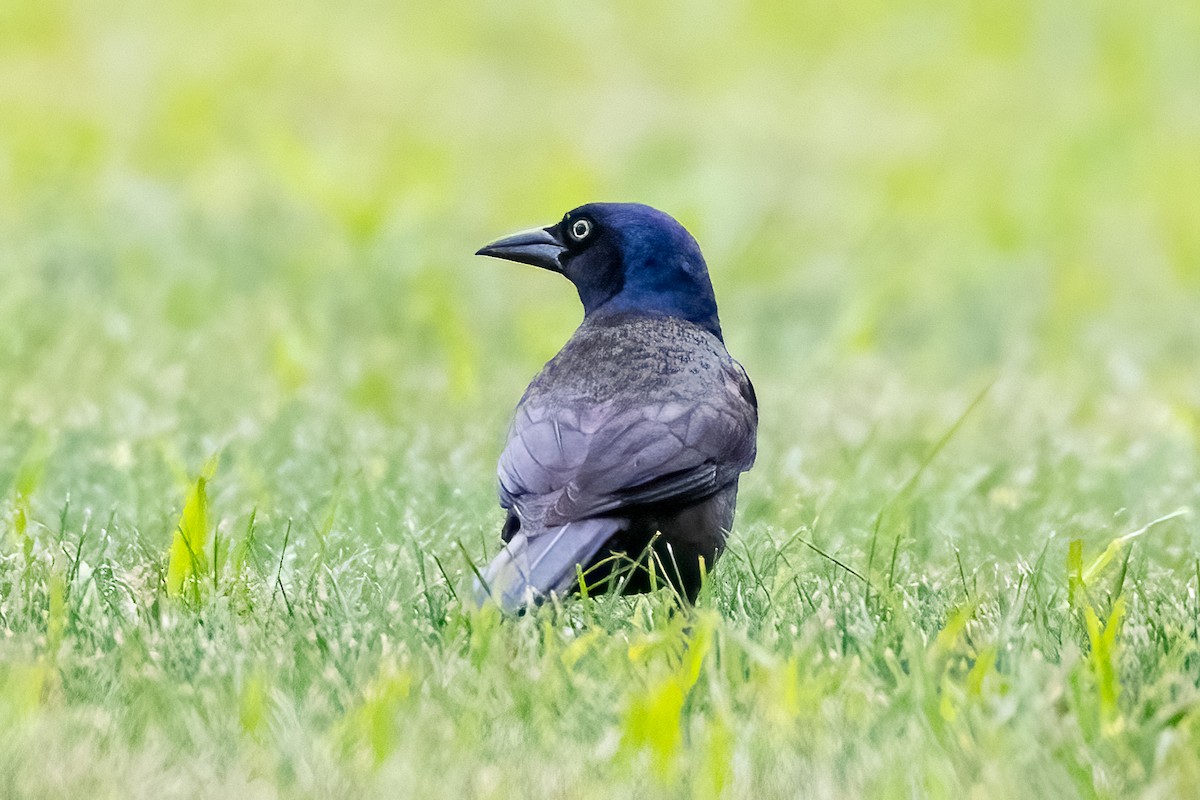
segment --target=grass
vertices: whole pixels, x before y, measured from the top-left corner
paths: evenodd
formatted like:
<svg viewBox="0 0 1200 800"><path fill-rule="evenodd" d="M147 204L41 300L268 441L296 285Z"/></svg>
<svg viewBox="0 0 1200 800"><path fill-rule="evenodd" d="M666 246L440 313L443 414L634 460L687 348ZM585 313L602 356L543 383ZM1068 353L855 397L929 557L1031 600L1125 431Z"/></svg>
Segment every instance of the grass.
<svg viewBox="0 0 1200 800"><path fill-rule="evenodd" d="M1194 4L930 3L563 4L489 3L403 8L360 2L329 9L278 3L15 2L0 7L0 789L2 797L819 797L1182 797L1200 781L1200 382L1200 193L1199 15ZM754 377L762 403L759 465L743 480L737 530L694 615L676 614L667 595L571 601L513 621L472 609L458 598L499 540L492 473L512 404L577 323L575 298L552 276L471 258L482 242L595 199L640 199L674 212L697 234L711 265L731 349Z"/></svg>

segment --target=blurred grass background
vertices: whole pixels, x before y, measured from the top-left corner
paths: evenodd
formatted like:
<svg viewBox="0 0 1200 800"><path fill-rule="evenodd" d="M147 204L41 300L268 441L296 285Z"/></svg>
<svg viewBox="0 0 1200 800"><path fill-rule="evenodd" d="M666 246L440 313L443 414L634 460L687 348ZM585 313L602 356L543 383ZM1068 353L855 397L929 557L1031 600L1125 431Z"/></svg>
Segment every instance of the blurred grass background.
<svg viewBox="0 0 1200 800"><path fill-rule="evenodd" d="M1116 537L1196 500L1200 417L1200 8L1189 2L842 3L382 4L10 2L0 5L0 495L3 499L0 784L4 796L313 796L424 794L590 796L698 795L1169 796L1198 778L1197 521L1186 515L1154 528L1087 598L1069 579L1068 541L1078 538L1089 561ZM731 350L748 367L763 401L759 467L744 481L739 528L695 631L667 616L665 598L583 604L505 625L460 608L453 592L497 544L492 472L512 403L580 318L571 287L547 274L472 258L479 244L594 200L639 200L672 212L697 236L709 261ZM191 603L167 592L167 557L190 485L219 451L204 501L218 551L196 570L208 589ZM1115 650L1087 629L1088 612L1124 627ZM871 579L872 589L792 538L796 534ZM675 674L709 643L699 682Z"/></svg>

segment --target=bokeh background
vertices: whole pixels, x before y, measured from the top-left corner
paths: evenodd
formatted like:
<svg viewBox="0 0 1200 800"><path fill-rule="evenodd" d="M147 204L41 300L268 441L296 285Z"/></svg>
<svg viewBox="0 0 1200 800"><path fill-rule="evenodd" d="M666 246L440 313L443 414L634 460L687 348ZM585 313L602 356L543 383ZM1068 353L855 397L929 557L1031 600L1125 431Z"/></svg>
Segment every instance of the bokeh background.
<svg viewBox="0 0 1200 800"><path fill-rule="evenodd" d="M912 590L911 633L933 639L956 604L993 586L999 607L1029 564L1048 564L1047 614L1066 603L1068 539L1097 554L1115 537L1196 500L1200 423L1200 11L1196 3L933 2L291 3L10 0L0 5L0 494L4 509L3 692L32 699L5 733L2 786L11 797L163 786L170 797L225 784L244 796L382 790L380 762L415 788L507 793L531 784L584 797L638 790L637 770L605 760L614 717L573 732L577 763L532 734L541 717L516 715L491 752L453 758L480 729L457 735L444 726L497 696L444 697L377 722L390 736L360 772L320 748L393 668L421 685L476 681L484 655L455 649L464 616L452 592L497 545L492 470L511 408L530 376L559 348L581 316L569 285L552 275L471 256L482 243L595 200L642 201L671 212L695 234L708 258L731 351L748 367L762 401L761 463L744 482L740 536L712 601L739 632L811 677L834 632L884 659L871 592L848 613L841 590L861 586L810 548L761 575L753 567L797 533L862 574ZM1026 672L1023 736L1068 742L1047 757L992 730L991 744L952 757L894 719L861 714L829 740L804 733L815 755L798 768L819 792L1011 790L1037 778L1068 796L1155 785L1158 728L1105 754L1113 774L1095 778L1095 741L1030 711L1087 668L1085 627L1062 612L1065 633L1034 648L1057 667ZM163 588L173 531L195 477L220 453L208 490L211 528L233 555L213 559L206 625L225 631L210 648ZM1158 529L1127 568L1172 601L1194 597L1197 522L1185 515ZM797 775L771 771L765 743L715 784L731 792L779 790ZM1175 667L1134 671L1142 685L1165 675L1195 696L1196 665L1172 649ZM27 761L50 746L71 768L49 777ZM864 697L890 697L896 684L879 676ZM230 730L217 721L224 706L244 709ZM279 621L308 607L300 629Z"/></svg>

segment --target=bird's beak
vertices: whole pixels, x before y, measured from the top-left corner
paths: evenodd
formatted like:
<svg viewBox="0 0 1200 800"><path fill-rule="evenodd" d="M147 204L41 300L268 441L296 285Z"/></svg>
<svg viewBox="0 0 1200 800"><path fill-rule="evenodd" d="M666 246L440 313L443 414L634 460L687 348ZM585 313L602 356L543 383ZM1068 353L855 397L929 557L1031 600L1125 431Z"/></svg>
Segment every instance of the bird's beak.
<svg viewBox="0 0 1200 800"><path fill-rule="evenodd" d="M532 265L560 273L563 268L560 257L567 249L558 238L547 228L536 228L517 233L491 243L478 250L475 255L489 256Z"/></svg>

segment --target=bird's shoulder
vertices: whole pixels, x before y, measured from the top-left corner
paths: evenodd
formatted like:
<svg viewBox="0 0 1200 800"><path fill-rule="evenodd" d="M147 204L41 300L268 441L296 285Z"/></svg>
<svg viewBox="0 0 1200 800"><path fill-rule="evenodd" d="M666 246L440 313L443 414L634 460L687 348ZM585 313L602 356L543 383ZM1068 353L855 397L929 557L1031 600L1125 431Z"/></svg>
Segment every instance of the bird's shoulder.
<svg viewBox="0 0 1200 800"><path fill-rule="evenodd" d="M729 373L742 372L741 367L731 358L720 340L699 326L674 317L620 314L586 319L559 352L532 381L522 402L542 404L619 401L623 398L651 403L675 400L699 399L710 395Z"/></svg>

